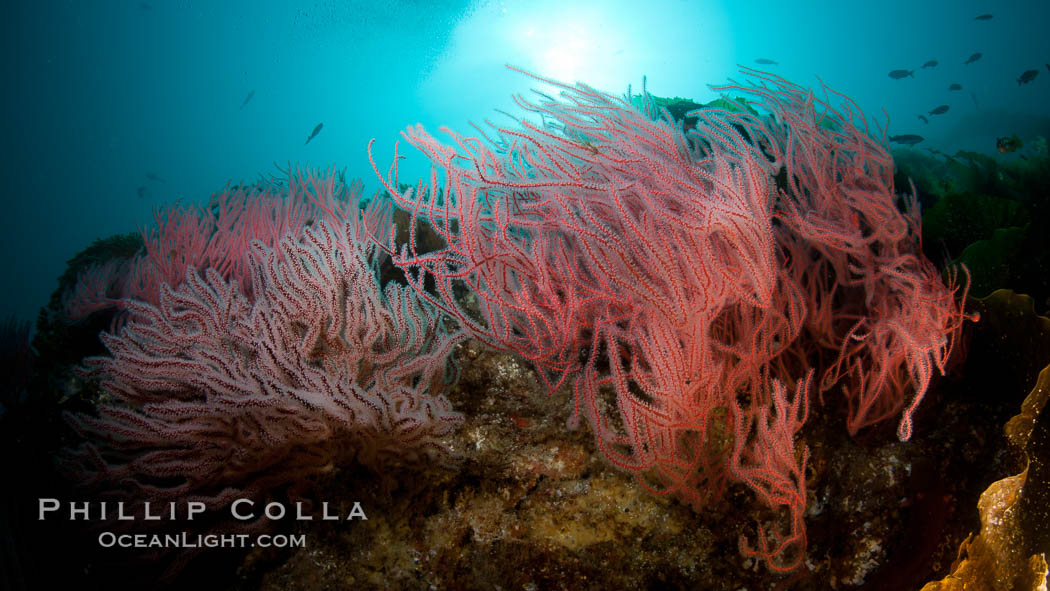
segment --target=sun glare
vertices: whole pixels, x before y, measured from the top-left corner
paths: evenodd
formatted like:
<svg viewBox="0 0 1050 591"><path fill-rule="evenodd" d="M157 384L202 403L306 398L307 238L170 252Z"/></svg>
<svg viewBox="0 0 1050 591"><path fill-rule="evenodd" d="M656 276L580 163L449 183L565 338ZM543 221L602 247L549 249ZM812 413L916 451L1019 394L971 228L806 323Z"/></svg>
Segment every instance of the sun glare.
<svg viewBox="0 0 1050 591"><path fill-rule="evenodd" d="M566 25L541 31L529 26L519 37L524 46L532 50L536 69L553 78L571 82L577 81L582 73L592 68L595 63L599 61L600 45L586 27L575 25ZM542 52L535 52L535 48L543 48Z"/></svg>

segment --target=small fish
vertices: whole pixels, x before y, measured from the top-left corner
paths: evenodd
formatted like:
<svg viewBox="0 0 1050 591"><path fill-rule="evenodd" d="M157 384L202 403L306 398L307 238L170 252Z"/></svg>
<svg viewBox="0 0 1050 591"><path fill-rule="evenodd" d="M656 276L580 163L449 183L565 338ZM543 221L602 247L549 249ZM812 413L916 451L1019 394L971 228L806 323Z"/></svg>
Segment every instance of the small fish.
<svg viewBox="0 0 1050 591"><path fill-rule="evenodd" d="M253 97L254 95L254 90L251 90L247 95L243 101L239 109L243 109L249 102Z"/></svg>
<svg viewBox="0 0 1050 591"><path fill-rule="evenodd" d="M918 118L924 122L926 124L930 123L929 122L926 116L922 115L918 115Z"/></svg>
<svg viewBox="0 0 1050 591"><path fill-rule="evenodd" d="M964 66L975 62L979 60L984 55L981 53L974 53L964 62Z"/></svg>
<svg viewBox="0 0 1050 591"><path fill-rule="evenodd" d="M1018 80L1018 85L1026 84L1031 81L1035 79L1038 74L1038 70L1032 69L1026 71L1022 73Z"/></svg>
<svg viewBox="0 0 1050 591"><path fill-rule="evenodd" d="M914 70L909 70L899 69L890 71L888 75L894 79L901 79L905 77L913 76Z"/></svg>
<svg viewBox="0 0 1050 591"><path fill-rule="evenodd" d="M304 145L308 144L311 140L317 136L323 127L323 123L319 123L313 130L309 137L307 139Z"/></svg>
<svg viewBox="0 0 1050 591"><path fill-rule="evenodd" d="M145 172L145 176L148 180L156 182L161 182L161 183L165 182L163 178L156 174L151 172Z"/></svg>
<svg viewBox="0 0 1050 591"><path fill-rule="evenodd" d="M759 58L754 60L756 64L767 65L778 65L778 62L774 60L766 58Z"/></svg>
<svg viewBox="0 0 1050 591"><path fill-rule="evenodd" d="M136 189L136 191L139 199L143 199L148 194L148 190L146 186L141 186Z"/></svg>
<svg viewBox="0 0 1050 591"><path fill-rule="evenodd" d="M1023 146L1022 140L1015 134L1010 137L1001 137L997 139L996 146L999 152L1005 154L1014 152Z"/></svg>
<svg viewBox="0 0 1050 591"><path fill-rule="evenodd" d="M890 136L889 139L892 142L899 143L905 145L911 146L921 142L925 139L921 136L913 134L905 134L899 135Z"/></svg>
<svg viewBox="0 0 1050 591"><path fill-rule="evenodd" d="M935 67L940 63L936 60L930 60L923 64L922 68L930 68Z"/></svg>
<svg viewBox="0 0 1050 591"><path fill-rule="evenodd" d="M929 112L930 115L938 115L946 113L949 109L949 105L940 105L934 109Z"/></svg>
<svg viewBox="0 0 1050 591"><path fill-rule="evenodd" d="M994 18L992 14L982 14L975 17L974 20L981 21L988 21L993 19Z"/></svg>
<svg viewBox="0 0 1050 591"><path fill-rule="evenodd" d="M970 95L975 106L975 108L980 108L976 94L973 90L972 92L971 90Z"/></svg>
<svg viewBox="0 0 1050 591"><path fill-rule="evenodd" d="M958 91L962 90L962 88L961 84L957 83L952 83L948 88L949 91Z"/></svg>

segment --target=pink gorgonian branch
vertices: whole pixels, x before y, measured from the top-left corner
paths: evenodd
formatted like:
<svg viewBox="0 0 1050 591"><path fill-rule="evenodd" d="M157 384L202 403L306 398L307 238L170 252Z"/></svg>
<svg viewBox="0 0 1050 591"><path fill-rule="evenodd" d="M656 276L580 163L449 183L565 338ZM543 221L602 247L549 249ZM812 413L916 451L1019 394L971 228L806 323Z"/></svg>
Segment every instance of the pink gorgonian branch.
<svg viewBox="0 0 1050 591"><path fill-rule="evenodd" d="M212 195L207 205L172 205L155 209L153 227L140 229L143 247L139 253L127 260L111 259L82 270L76 284L63 295L63 308L68 318L80 319L95 311L122 306L123 301L132 299L158 304L162 283L175 288L184 281L187 269L192 266L202 273L210 267L225 279L238 281L242 295L252 296L252 278L249 270L252 241L257 240L272 248L288 233L298 235L307 227L321 220L336 226L359 215L362 186L360 181L345 182L345 172L332 168L321 170L289 167L285 177L268 179L256 183L231 185ZM377 225L377 219L365 219L363 223L370 234L390 231ZM371 216L383 215L385 208L379 207Z"/></svg>
<svg viewBox="0 0 1050 591"><path fill-rule="evenodd" d="M204 501L211 508L240 496L297 495L317 477L355 460L381 473L394 464L447 463L453 458L444 440L462 420L442 394L452 348L463 334L448 327L435 310L396 282L379 288L373 246L363 238L376 232L367 224L381 222L381 203L340 225L321 220L269 246L253 240L248 265L254 298L246 297L238 281L224 279L218 270L187 268L184 282L175 288L161 284L158 303L126 300L129 319L118 334L101 335L110 355L87 359L84 375L97 378L104 397L95 414L77 414L66 417L88 442L64 457L65 468L82 484L131 503Z"/></svg>
<svg viewBox="0 0 1050 591"><path fill-rule="evenodd" d="M398 191L398 153L387 174L376 172L400 208L428 221L448 246L425 253L413 239L399 251L384 244L419 295L448 314L476 338L531 360L552 389L570 380L576 389L572 425L582 416L593 426L598 450L616 466L635 473L641 485L657 494L673 494L696 507L721 494L729 482L743 482L768 506L789 508L788 532L773 527L742 547L780 571L798 567L804 555L805 457L792 444L805 416L810 383L815 379L821 393L842 388L850 432L899 415L901 439L911 436L913 410L928 388L934 369L942 371L965 318L953 283L946 286L921 251L917 207L909 196L900 207L893 185L891 159L881 138L872 135L862 114L846 97L841 113L806 89L770 75L748 70L751 82L721 88L744 97L767 114L743 109L700 109L695 128L687 132L647 94L617 98L582 84L572 85L536 78L556 91L515 100L531 116L469 137L444 129L446 142L415 125L402 134L434 164L429 181ZM474 295L469 301L457 297L461 289ZM786 389L798 389L789 404Z"/></svg>

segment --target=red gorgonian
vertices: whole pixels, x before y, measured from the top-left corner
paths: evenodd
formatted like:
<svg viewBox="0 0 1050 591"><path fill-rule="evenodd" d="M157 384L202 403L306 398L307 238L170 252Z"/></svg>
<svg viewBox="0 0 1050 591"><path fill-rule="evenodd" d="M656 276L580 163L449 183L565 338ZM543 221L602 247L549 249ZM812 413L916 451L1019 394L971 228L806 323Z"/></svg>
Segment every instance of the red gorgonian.
<svg viewBox="0 0 1050 591"><path fill-rule="evenodd" d="M805 447L794 440L806 417L811 391L844 393L849 432L898 416L900 439L911 437L913 413L936 370L943 371L966 316L954 274L947 285L922 253L918 207L914 196L894 191L892 159L853 101L824 87L823 98L781 78L748 69L749 82L716 89L746 98L749 108L705 108L688 114L698 121L688 132L647 94L617 98L579 83L574 86L537 78L561 92L557 97L537 92L535 102L517 96L518 105L536 117L467 137L445 129L452 141L443 143L417 125L403 133L434 165L431 178L406 191L398 191L397 154L387 176L376 171L400 207L429 222L448 246L426 253L413 238L397 253L392 241L385 244L419 295L454 317L474 337L532 361L551 390L571 379L576 394L571 425L586 417L603 455L656 494L673 494L696 507L723 493L729 481L743 482L780 515L779 522L740 542L744 553L762 558L776 572L799 568L805 555ZM476 297L468 300L456 296L463 288Z"/></svg>

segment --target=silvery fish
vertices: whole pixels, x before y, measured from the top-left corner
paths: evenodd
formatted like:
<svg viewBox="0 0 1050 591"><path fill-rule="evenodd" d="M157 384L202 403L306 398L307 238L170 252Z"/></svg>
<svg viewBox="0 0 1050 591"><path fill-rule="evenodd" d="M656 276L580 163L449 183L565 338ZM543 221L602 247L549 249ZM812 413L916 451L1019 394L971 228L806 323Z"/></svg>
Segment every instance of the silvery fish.
<svg viewBox="0 0 1050 591"><path fill-rule="evenodd" d="M925 139L921 136L913 134L905 134L901 135L889 136L890 141L910 146L921 142Z"/></svg>
<svg viewBox="0 0 1050 591"><path fill-rule="evenodd" d="M1031 81L1035 79L1038 74L1038 70L1030 69L1023 72L1017 81L1019 85L1026 84Z"/></svg>
<svg viewBox="0 0 1050 591"><path fill-rule="evenodd" d="M317 136L323 127L323 123L319 123L313 130L309 137L307 139L304 145L308 144L311 140Z"/></svg>

